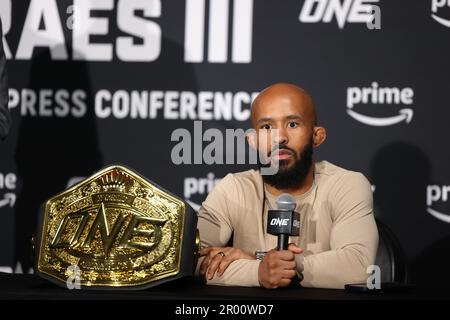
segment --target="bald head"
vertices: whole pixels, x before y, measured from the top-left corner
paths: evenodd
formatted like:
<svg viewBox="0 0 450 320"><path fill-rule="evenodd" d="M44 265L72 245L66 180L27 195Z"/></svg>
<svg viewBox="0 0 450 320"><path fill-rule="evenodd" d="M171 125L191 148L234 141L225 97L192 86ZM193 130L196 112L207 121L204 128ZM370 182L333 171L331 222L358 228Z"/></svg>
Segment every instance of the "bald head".
<svg viewBox="0 0 450 320"><path fill-rule="evenodd" d="M256 98L252 104L251 114L253 126L256 127L258 121L263 117L268 117L272 113L276 112L278 108L287 108L294 111L303 118L304 121L312 126L317 125L317 117L314 103L311 97L304 89L289 83L276 83L263 90Z"/></svg>
<svg viewBox="0 0 450 320"><path fill-rule="evenodd" d="M252 105L252 123L256 133L247 136L251 146L270 161L270 164L278 164L278 172L273 175L263 175L264 182L278 191L289 192L301 189L303 184L307 186L312 185L314 171L313 160L313 149L321 145L327 137L325 128L317 125L316 113L314 103L310 95L303 89L289 83L277 83L265 89L257 96Z"/></svg>

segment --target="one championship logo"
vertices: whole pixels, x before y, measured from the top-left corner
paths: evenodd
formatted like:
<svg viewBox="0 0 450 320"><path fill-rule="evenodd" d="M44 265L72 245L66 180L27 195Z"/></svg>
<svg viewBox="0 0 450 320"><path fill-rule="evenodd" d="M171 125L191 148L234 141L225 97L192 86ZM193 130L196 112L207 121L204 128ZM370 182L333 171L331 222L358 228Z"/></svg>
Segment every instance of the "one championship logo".
<svg viewBox="0 0 450 320"><path fill-rule="evenodd" d="M278 218L280 217L271 219L270 224L272 226L278 226L280 227L289 225L290 219L284 218ZM296 228L300 228L300 223L298 220L294 219L292 223L292 226Z"/></svg>
<svg viewBox="0 0 450 320"><path fill-rule="evenodd" d="M270 225L273 226L288 226L289 220L290 219L274 218L272 220L271 218Z"/></svg>
<svg viewBox="0 0 450 320"><path fill-rule="evenodd" d="M38 239L39 249L38 268L39 272L65 283L69 277L73 277L73 272L69 272L69 266L77 266L82 286L136 286L146 284L178 273L180 262L185 206L183 202L151 184L126 168L116 166L105 169L93 176L84 180L62 193L47 201L41 235Z"/></svg>

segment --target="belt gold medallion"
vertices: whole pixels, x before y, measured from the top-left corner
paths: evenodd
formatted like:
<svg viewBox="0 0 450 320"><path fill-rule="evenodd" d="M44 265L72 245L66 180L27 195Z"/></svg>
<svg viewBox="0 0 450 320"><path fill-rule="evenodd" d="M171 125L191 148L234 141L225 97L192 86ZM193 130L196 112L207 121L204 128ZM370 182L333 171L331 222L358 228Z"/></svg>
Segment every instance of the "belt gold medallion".
<svg viewBox="0 0 450 320"><path fill-rule="evenodd" d="M196 214L190 206L181 199L129 169L122 166L112 166L106 168L48 200L43 206L35 242L35 270L38 275L62 286L67 286L76 280L81 288L105 289L109 288L144 289L172 280L193 274L199 249L199 241Z"/></svg>

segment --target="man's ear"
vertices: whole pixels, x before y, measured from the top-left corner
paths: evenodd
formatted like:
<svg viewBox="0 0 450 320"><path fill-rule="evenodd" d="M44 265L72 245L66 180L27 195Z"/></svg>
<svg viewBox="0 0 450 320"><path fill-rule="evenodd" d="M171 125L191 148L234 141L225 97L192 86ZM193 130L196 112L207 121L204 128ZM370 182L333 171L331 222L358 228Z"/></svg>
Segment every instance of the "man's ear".
<svg viewBox="0 0 450 320"><path fill-rule="evenodd" d="M252 149L257 150L257 138L256 136L257 134L255 130L249 130L249 132L247 132L246 137L248 143Z"/></svg>
<svg viewBox="0 0 450 320"><path fill-rule="evenodd" d="M320 146L326 139L327 135L326 130L324 127L314 127L313 138L313 146L316 147Z"/></svg>

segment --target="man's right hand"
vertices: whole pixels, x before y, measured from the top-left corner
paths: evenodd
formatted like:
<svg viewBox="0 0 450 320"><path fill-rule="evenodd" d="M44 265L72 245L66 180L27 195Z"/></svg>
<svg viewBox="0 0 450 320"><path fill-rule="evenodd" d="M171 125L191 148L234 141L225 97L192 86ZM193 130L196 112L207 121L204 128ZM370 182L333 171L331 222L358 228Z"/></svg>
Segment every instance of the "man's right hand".
<svg viewBox="0 0 450 320"><path fill-rule="evenodd" d="M282 251L274 250L268 251L259 266L258 275L261 286L268 288L286 287L292 282L292 278L297 274L297 268L295 260L295 254L300 254L304 250L292 244L289 245L289 250L280 250Z"/></svg>

